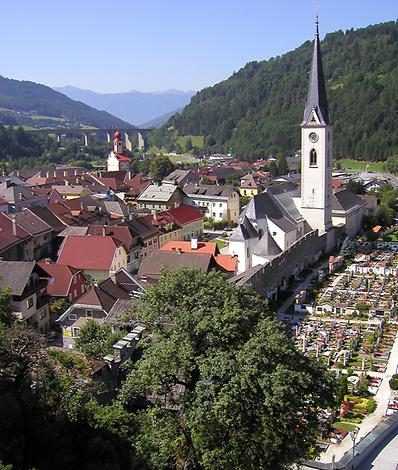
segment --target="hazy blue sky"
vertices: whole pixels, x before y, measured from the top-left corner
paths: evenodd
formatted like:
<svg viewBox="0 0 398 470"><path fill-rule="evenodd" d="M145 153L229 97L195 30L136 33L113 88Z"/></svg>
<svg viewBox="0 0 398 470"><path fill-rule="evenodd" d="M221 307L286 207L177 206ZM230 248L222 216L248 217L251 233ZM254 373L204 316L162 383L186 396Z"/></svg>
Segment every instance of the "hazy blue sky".
<svg viewBox="0 0 398 470"><path fill-rule="evenodd" d="M223 80L251 60L263 60L288 51L313 38L314 28L315 4L320 3L320 30L322 38L327 32L360 27L398 18L398 0L392 0L131 0L110 1L100 0L3 0L1 4L2 22L0 30L0 74L12 78L30 80L53 86L73 85L103 92L136 90L199 89Z"/></svg>

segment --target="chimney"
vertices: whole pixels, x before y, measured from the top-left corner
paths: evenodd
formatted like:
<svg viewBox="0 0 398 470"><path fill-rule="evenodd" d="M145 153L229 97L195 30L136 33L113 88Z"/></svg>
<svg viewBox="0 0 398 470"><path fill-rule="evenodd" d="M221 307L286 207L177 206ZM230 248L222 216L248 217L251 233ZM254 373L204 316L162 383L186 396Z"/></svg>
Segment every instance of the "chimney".
<svg viewBox="0 0 398 470"><path fill-rule="evenodd" d="M17 225L16 220L14 215L11 219L12 223L12 232L14 236L17 236Z"/></svg>
<svg viewBox="0 0 398 470"><path fill-rule="evenodd" d="M191 241L191 250L197 250L198 248L198 239L196 238L192 238Z"/></svg>

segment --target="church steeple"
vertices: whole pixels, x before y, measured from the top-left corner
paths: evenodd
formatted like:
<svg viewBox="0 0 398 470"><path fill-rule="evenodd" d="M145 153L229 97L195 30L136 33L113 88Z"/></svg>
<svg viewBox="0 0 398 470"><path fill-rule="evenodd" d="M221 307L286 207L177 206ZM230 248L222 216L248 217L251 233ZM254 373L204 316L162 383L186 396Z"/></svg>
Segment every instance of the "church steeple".
<svg viewBox="0 0 398 470"><path fill-rule="evenodd" d="M329 123L328 106L324 76L320 49L319 32L318 25L319 23L317 15L316 20L316 29L310 79L307 100L303 118L303 125L314 120L313 111L314 109L316 115L315 120L322 125L328 125Z"/></svg>

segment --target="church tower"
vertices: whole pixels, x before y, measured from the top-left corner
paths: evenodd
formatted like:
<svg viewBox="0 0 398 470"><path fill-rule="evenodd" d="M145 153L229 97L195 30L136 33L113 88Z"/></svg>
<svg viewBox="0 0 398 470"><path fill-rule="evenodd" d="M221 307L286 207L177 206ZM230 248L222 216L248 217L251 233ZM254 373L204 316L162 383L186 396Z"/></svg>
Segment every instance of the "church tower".
<svg viewBox="0 0 398 470"><path fill-rule="evenodd" d="M301 208L300 212L314 230L318 229L320 235L330 229L332 225L331 215L332 209L332 127L329 122L328 107L324 77L321 56L318 25L318 16L316 22L316 29L309 86L307 100L301 127Z"/></svg>

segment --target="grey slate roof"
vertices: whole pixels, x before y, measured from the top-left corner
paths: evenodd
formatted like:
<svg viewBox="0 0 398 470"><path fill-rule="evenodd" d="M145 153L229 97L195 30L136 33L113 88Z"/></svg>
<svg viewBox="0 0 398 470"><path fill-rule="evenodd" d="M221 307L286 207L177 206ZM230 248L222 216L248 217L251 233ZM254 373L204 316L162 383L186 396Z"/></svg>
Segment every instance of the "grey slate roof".
<svg viewBox="0 0 398 470"><path fill-rule="evenodd" d="M303 117L303 123L310 121L312 110L314 109L318 116L321 124L325 125L329 124L328 106L325 83L322 64L318 26L318 20L316 23L316 30L313 53L311 72L306 105Z"/></svg>
<svg viewBox="0 0 398 470"><path fill-rule="evenodd" d="M53 229L57 233L63 230L65 226L49 209L39 206L32 206L27 210L34 214Z"/></svg>
<svg viewBox="0 0 398 470"><path fill-rule="evenodd" d="M268 230L266 230L261 238L258 243L253 252L254 254L265 257L271 259L280 254L282 251L272 237Z"/></svg>
<svg viewBox="0 0 398 470"><path fill-rule="evenodd" d="M246 216L244 216L242 221L238 226L232 233L230 237L230 240L235 241L241 241L246 240L252 238L258 238L258 234L257 232L250 221Z"/></svg>
<svg viewBox="0 0 398 470"><path fill-rule="evenodd" d="M36 262L10 261L0 261L0 289L11 288L12 294L18 296L22 295L31 274L34 268L35 268Z"/></svg>
<svg viewBox="0 0 398 470"><path fill-rule="evenodd" d="M335 191L332 197L332 210L339 211L348 211L356 207L364 206L366 202L354 193L347 189L341 189L336 191Z"/></svg>
<svg viewBox="0 0 398 470"><path fill-rule="evenodd" d="M37 235L45 233L51 231L52 229L51 227L32 212L26 209L22 211L12 215L12 217L15 217L17 224L20 226L31 235Z"/></svg>
<svg viewBox="0 0 398 470"><path fill-rule="evenodd" d="M169 201L173 194L177 191L182 191L178 186L167 184L160 185L152 184L145 189L138 198L137 201L160 201L165 202Z"/></svg>
<svg viewBox="0 0 398 470"><path fill-rule="evenodd" d="M170 271L174 271L182 267L193 268L199 269L207 273L213 265L213 258L211 254L204 253L202 254L196 253L168 251L159 250L151 253L143 259L139 268L138 275L140 277L145 276L156 279L160 278L162 269L166 269Z"/></svg>
<svg viewBox="0 0 398 470"><path fill-rule="evenodd" d="M184 186L184 192L192 197L199 196L219 197L228 198L233 194L234 190L233 186L229 185L224 185L220 186L216 185L197 185L190 183Z"/></svg>

